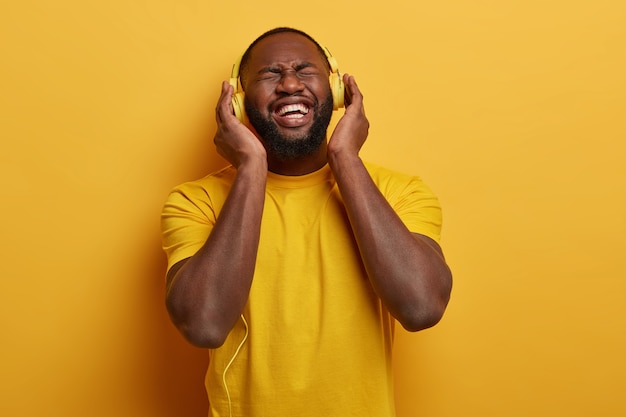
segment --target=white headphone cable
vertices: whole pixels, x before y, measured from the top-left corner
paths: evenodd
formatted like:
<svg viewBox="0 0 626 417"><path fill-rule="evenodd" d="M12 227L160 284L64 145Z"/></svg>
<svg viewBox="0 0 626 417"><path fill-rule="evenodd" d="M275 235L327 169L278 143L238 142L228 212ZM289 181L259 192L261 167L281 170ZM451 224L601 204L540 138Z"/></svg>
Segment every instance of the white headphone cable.
<svg viewBox="0 0 626 417"><path fill-rule="evenodd" d="M241 318L244 324L245 328L245 334L242 340L238 346L234 354L226 366L223 372L222 379L225 391L227 396L229 409L229 416L232 417L232 406L230 394L227 385L226 378L226 374L232 364L236 358L247 339L249 331L248 324L242 313Z"/></svg>

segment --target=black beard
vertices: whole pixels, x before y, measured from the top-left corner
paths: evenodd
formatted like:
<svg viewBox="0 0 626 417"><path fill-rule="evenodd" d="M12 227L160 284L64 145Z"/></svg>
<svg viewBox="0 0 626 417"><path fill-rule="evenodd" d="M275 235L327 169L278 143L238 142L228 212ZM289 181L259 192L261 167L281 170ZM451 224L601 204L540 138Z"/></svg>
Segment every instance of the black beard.
<svg viewBox="0 0 626 417"><path fill-rule="evenodd" d="M309 131L298 137L288 137L280 133L276 125L271 116L266 118L244 98L245 109L250 123L262 139L268 152L278 159L293 159L308 156L312 154L319 149L326 137L326 133L332 116L333 108L333 101L332 94L329 94L325 102L320 107L316 104L311 111L314 111L313 123Z"/></svg>

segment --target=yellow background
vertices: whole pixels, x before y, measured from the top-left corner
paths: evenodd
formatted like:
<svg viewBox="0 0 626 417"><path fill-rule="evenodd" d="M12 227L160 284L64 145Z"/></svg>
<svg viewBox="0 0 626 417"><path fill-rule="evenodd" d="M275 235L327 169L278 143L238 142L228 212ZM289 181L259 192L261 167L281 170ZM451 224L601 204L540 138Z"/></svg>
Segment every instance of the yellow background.
<svg viewBox="0 0 626 417"><path fill-rule="evenodd" d="M213 150L214 112L220 81L228 76L231 64L256 35L279 24L307 30L334 53L342 70L357 76L372 126L363 158L423 177L439 195L444 208L443 245L456 280L447 317L435 328L418 334L398 333L396 370L399 417L626 416L626 298L626 3L620 0L414 1L410 0L272 3L175 0L46 1L6 0L0 5L0 113L1 347L0 415L68 417L203 416L206 408L202 387L206 353L186 345L170 324L163 306L164 256L160 250L159 212L170 187L225 165Z"/></svg>

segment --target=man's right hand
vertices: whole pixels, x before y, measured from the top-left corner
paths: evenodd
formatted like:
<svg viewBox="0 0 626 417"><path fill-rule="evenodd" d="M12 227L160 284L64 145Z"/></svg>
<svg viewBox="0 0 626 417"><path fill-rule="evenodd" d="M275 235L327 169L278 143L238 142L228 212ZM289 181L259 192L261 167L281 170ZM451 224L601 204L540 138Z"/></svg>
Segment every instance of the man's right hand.
<svg viewBox="0 0 626 417"><path fill-rule="evenodd" d="M261 160L267 162L267 156L265 148L255 134L235 116L232 103L232 97L234 93L234 88L225 80L222 84L222 90L217 105L216 110L217 130L214 138L214 142L218 153L223 157L237 169L242 165L250 161L256 161Z"/></svg>

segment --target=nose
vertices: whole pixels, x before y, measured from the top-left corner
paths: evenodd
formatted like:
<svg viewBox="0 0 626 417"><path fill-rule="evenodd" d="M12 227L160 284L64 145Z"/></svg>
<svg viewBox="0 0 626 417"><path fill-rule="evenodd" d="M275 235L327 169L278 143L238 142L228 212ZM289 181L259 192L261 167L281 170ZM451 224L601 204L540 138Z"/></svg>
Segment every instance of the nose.
<svg viewBox="0 0 626 417"><path fill-rule="evenodd" d="M303 84L297 74L295 70L287 70L282 72L281 77L276 89L278 92L290 95L294 94L301 91L305 88Z"/></svg>

